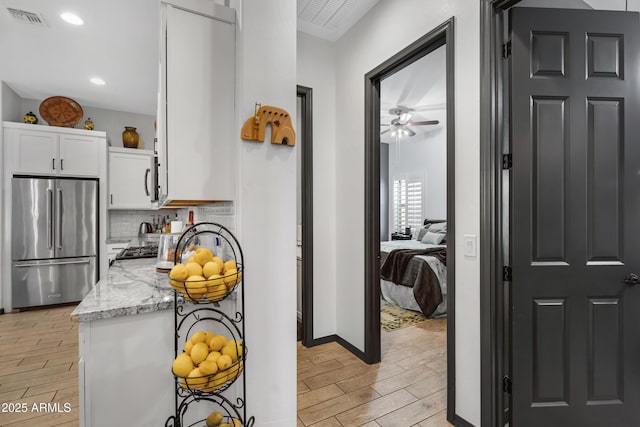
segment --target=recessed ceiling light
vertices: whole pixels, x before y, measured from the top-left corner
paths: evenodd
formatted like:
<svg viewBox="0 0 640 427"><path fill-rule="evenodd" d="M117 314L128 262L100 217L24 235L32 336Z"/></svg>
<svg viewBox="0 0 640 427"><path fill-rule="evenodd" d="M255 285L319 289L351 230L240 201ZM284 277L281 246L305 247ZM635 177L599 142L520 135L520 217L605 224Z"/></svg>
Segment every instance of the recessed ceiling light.
<svg viewBox="0 0 640 427"><path fill-rule="evenodd" d="M91 79L90 77L90 82L96 85L105 85L106 83L102 78L96 77L92 77Z"/></svg>
<svg viewBox="0 0 640 427"><path fill-rule="evenodd" d="M70 24L79 26L84 24L84 22L80 17L73 13L67 12L60 14L61 18L65 21Z"/></svg>

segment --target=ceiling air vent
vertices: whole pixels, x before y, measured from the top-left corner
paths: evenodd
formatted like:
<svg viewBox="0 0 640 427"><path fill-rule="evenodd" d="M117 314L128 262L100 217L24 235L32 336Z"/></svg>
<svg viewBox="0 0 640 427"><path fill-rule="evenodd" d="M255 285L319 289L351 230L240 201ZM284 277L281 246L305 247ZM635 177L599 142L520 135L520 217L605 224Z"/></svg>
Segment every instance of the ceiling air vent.
<svg viewBox="0 0 640 427"><path fill-rule="evenodd" d="M10 8L7 8L8 11L13 18L18 21L22 23L30 24L39 26L46 27L46 25L43 19L39 14L22 10Z"/></svg>

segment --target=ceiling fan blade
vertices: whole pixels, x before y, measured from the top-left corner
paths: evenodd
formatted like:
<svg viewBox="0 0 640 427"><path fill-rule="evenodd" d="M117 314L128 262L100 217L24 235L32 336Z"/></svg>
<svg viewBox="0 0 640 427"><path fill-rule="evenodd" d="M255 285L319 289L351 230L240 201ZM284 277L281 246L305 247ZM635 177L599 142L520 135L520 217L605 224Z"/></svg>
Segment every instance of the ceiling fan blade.
<svg viewBox="0 0 640 427"><path fill-rule="evenodd" d="M387 129L381 132L380 135L382 135L390 131L392 129L390 128L388 129Z"/></svg>
<svg viewBox="0 0 640 427"><path fill-rule="evenodd" d="M392 124L384 123L379 124L382 126L389 126Z"/></svg>
<svg viewBox="0 0 640 427"><path fill-rule="evenodd" d="M425 125L435 125L439 124L439 121L437 120L431 120L429 121L424 121L410 122L406 124L409 125L414 126Z"/></svg>
<svg viewBox="0 0 640 427"><path fill-rule="evenodd" d="M408 128L405 127L404 129L408 132L408 136L411 137L417 134L412 130Z"/></svg>

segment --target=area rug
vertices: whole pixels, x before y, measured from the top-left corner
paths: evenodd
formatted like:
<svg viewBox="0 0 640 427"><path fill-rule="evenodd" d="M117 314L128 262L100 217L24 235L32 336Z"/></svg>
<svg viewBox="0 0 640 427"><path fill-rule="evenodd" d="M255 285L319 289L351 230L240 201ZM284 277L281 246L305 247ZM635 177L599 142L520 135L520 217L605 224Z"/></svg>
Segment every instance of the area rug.
<svg viewBox="0 0 640 427"><path fill-rule="evenodd" d="M427 320L426 316L423 313L404 309L382 300L381 303L381 327L386 331L390 331L412 325Z"/></svg>

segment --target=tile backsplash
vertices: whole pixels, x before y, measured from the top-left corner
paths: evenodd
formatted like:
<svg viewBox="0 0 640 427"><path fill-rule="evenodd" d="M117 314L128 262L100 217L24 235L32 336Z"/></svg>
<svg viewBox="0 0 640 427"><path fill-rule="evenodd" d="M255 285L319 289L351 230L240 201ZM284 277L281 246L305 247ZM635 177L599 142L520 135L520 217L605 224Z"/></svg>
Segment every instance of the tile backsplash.
<svg viewBox="0 0 640 427"><path fill-rule="evenodd" d="M179 219L186 225L189 210L194 210L194 222L212 222L220 224L226 227L233 232L235 228L235 208L233 202L221 202L214 205L202 206L190 208L174 209L164 209L155 211L141 210L109 210L109 238L123 238L136 236L141 222L146 222L153 223L153 218L159 215L166 217L168 215L173 220L177 214Z"/></svg>
<svg viewBox="0 0 640 427"><path fill-rule="evenodd" d="M109 210L109 237L111 238L130 237L137 236L140 223L145 222L153 223L153 217L157 217L159 215L169 215L171 219L175 217L176 210L149 211L147 210Z"/></svg>

